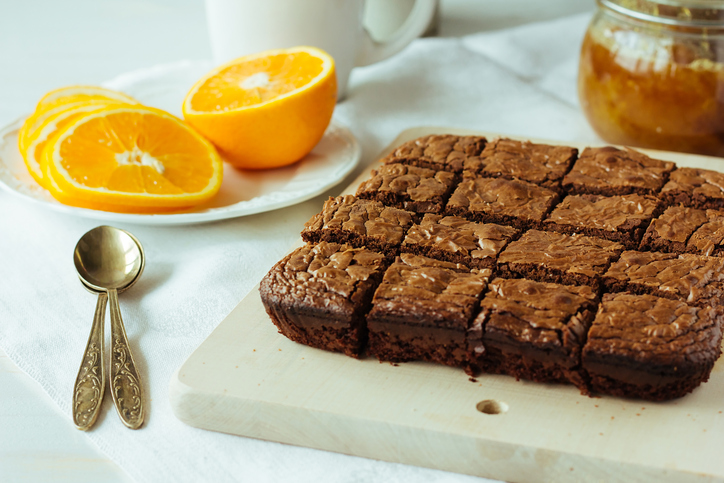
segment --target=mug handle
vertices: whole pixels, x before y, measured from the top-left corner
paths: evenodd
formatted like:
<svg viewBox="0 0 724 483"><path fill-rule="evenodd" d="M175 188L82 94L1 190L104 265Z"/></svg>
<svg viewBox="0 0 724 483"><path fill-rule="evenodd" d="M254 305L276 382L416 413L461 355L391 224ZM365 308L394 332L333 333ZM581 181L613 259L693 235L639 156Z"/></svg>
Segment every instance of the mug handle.
<svg viewBox="0 0 724 483"><path fill-rule="evenodd" d="M378 42L374 40L366 29L364 29L364 35L361 49L357 56L355 66L362 66L369 65L383 60L399 52L415 39L422 35L434 16L437 4L437 0L416 0L410 13L405 21L398 29L389 41L383 42Z"/></svg>

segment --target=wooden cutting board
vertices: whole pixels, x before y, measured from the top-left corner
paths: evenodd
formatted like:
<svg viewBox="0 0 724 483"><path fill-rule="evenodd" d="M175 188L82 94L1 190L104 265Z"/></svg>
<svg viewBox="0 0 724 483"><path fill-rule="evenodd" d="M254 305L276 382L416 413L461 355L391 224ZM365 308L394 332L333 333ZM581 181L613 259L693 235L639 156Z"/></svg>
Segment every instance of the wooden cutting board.
<svg viewBox="0 0 724 483"><path fill-rule="evenodd" d="M462 370L426 363L387 364L370 357L359 360L294 343L279 334L266 314L256 287L220 324L176 372L169 387L174 414L185 423L200 428L370 458L518 482L533 481L724 481L724 413L724 359L715 364L710 380L685 398L664 403L653 403L609 397L592 398L580 395L572 386L532 383L505 376L483 375L472 381ZM724 171L724 159L650 151L652 156L677 162L681 166L703 167ZM498 134L425 127L403 131L391 146L430 133L481 134L494 139ZM352 194L359 183L370 175L366 171L343 192ZM573 145L577 143L536 140L549 143Z"/></svg>

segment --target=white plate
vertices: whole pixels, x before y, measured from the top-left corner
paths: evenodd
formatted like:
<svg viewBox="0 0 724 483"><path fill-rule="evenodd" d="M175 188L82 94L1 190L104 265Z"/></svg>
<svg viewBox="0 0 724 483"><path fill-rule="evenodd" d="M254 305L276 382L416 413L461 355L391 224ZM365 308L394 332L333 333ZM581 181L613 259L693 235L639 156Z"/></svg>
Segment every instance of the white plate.
<svg viewBox="0 0 724 483"><path fill-rule="evenodd" d="M240 171L225 163L223 181L219 193L209 202L186 211L169 214L123 214L71 207L58 202L29 175L17 146L17 136L22 119L0 130L0 187L14 195L54 211L105 221L153 225L173 225L199 223L248 215L272 210L298 203L318 195L341 181L358 163L361 152L358 142L348 129L332 121L321 141L303 160L289 167L262 171ZM164 109L180 117L180 106L185 95L196 80L211 68L211 63L184 61L125 74L103 85L121 91L134 97L144 104Z"/></svg>

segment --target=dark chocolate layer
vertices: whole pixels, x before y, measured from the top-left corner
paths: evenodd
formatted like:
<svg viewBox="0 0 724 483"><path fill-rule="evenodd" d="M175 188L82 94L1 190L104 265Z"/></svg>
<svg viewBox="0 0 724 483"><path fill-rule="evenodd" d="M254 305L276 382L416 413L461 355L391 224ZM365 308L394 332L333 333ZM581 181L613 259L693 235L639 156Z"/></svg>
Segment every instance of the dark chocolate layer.
<svg viewBox="0 0 724 483"><path fill-rule="evenodd" d="M359 355L366 341L366 329L363 317L368 310L373 293L380 281L387 263L383 254L362 248L353 248L348 245L320 242L319 244L300 247L276 264L263 279L260 285L260 292L263 304L279 331L292 340L323 349L342 352L355 358Z"/></svg>
<svg viewBox="0 0 724 483"><path fill-rule="evenodd" d="M470 269L464 265L447 262L407 253L402 253L386 272L383 280L374 296L372 309L366 319L370 335L369 352L382 360L394 361L425 360L455 366L467 366L465 335L480 298L492 273L489 269Z"/></svg>
<svg viewBox="0 0 724 483"><path fill-rule="evenodd" d="M605 294L589 333L582 355L582 366L590 378L592 391L600 393L653 400L665 400L683 396L708 379L709 374L720 353L721 338L722 334L713 308L692 307L683 302L647 295L619 294Z"/></svg>
<svg viewBox="0 0 724 483"><path fill-rule="evenodd" d="M586 339L587 332L596 310L598 296L588 285L579 287L537 282L525 279L498 279L491 281L487 294L481 303L481 311L472 324L468 334L468 342L472 357L483 372L502 373L539 382L570 382L585 390L584 377L580 371L580 351Z"/></svg>

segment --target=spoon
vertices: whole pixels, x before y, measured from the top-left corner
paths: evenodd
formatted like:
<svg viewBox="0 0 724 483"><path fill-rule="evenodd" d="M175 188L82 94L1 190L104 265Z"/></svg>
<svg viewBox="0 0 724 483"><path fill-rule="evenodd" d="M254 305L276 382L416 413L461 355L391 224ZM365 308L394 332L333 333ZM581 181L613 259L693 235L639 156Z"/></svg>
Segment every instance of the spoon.
<svg viewBox="0 0 724 483"><path fill-rule="evenodd" d="M85 431L91 428L96 421L104 394L105 386L105 367L102 361L104 352L104 326L107 295L106 291L99 291L89 287L81 278L81 282L86 290L98 296L92 328L85 351L83 360L76 379L73 397L73 421L78 429ZM119 294L134 285L140 276L140 272L127 286L118 289Z"/></svg>
<svg viewBox="0 0 724 483"><path fill-rule="evenodd" d="M94 345L102 352L102 343L90 343L94 336L102 338L102 323L105 307L104 294L110 302L111 336L112 345L111 350L110 379L113 400L122 422L131 429L137 429L142 425L144 417L142 401L142 388L139 376L131 353L121 315L118 299L118 291L130 287L140 276L145 265L145 256L140 242L128 232L109 226L101 226L91 230L81 237L74 252L74 263L79 276L86 288L99 294L94 323L89 340L89 346ZM98 373L94 371L84 371L86 360L95 361L101 356L95 358L86 356L80 374ZM74 396L88 394L86 389L76 390ZM96 326L96 319L100 317L100 330ZM92 386L91 396L96 394L95 386ZM76 407L84 407L74 403L74 420ZM97 404L101 405L102 389ZM91 376L88 381L96 384ZM91 402L90 407L97 411ZM102 367L99 372L103 375Z"/></svg>

